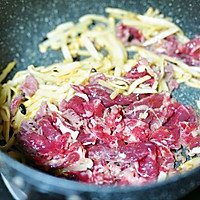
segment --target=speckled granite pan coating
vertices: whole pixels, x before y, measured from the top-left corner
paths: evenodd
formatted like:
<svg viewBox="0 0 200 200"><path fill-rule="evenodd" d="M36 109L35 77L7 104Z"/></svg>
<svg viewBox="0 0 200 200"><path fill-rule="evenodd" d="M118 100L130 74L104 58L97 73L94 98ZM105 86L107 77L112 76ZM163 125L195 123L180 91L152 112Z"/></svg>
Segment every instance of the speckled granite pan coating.
<svg viewBox="0 0 200 200"><path fill-rule="evenodd" d="M105 7L109 6L122 8L139 13L143 13L151 6L158 9L167 16L172 17L174 22L178 24L189 37L193 38L195 34L200 34L200 0L147 0L140 0L136 1L132 0L106 1L88 0L36 0L0 0L0 69L2 70L9 61L17 60L17 65L14 71L8 77L10 79L17 70L24 69L30 64L39 65L47 65L62 59L62 53L49 50L44 54L39 53L38 49L38 45L45 37L46 33L53 29L57 25L63 22L71 20L76 21L82 15L89 13L103 14ZM99 188L95 186L86 186L82 184L56 178L39 172L24 166L16 161L9 158L0 151L0 168L9 181L12 181L13 177L18 176L23 177L26 187L22 189L30 195L30 200L41 196L45 199L61 199L65 196L69 196L73 194L77 194L76 198L97 200L101 199L107 200L112 199L128 200L133 199L167 199L172 200L182 196L196 187L200 184L200 168L194 170L188 174L178 177L160 184L150 185L144 187L134 188L128 187L121 189L103 188ZM191 105L197 109L195 100L200 98L200 91L181 85L179 90L175 91L173 95L182 103ZM52 193L60 193L56 197L48 196ZM38 191L39 190L49 195L41 195Z"/></svg>

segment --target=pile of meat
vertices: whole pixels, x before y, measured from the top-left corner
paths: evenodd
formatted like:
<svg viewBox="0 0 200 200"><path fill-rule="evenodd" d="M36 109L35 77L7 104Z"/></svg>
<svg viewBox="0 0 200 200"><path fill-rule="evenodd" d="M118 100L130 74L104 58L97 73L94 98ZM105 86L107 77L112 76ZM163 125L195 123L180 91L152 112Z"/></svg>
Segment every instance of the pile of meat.
<svg viewBox="0 0 200 200"><path fill-rule="evenodd" d="M175 57L181 60L187 64L191 66L200 66L200 36L197 36L192 40L184 44L180 42L175 34L171 35L164 39L160 40L153 44L146 47L145 48L149 49L149 50L154 52L157 54L164 54L173 57ZM136 45L142 46L143 42L145 41L145 37L143 35L139 30L134 27L130 26L127 26L119 22L116 28L116 36L122 41L125 46Z"/></svg>
<svg viewBox="0 0 200 200"><path fill-rule="evenodd" d="M133 93L128 96L119 95L114 99L110 99L110 95L112 91L98 84L98 79L105 79L105 75L96 73L90 80L89 84L84 86L80 85L72 86L78 93L72 97L69 101L64 100L60 103L58 112L51 111L46 102L42 103L40 110L34 118L23 121L17 136L17 140L22 150L29 159L46 171L59 170L62 175L69 179L77 180L83 182L98 184L126 184L137 185L155 182L160 178L161 174L167 175L175 171L174 164L175 160L171 151L179 149L183 146L187 146L190 151L194 154L200 148L200 132L197 114L190 106L185 106L170 98L170 94L167 93L138 95ZM139 76L136 65L131 71L126 74L125 78L133 81ZM155 80L152 76L148 83L150 85L154 84ZM147 70L140 74L148 73Z"/></svg>

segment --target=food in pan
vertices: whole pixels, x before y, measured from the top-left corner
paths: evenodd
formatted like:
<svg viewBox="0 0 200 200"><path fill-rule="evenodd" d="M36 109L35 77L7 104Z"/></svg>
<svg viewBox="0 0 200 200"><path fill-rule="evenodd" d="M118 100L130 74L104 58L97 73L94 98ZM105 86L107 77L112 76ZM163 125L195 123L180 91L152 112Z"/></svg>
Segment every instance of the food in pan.
<svg viewBox="0 0 200 200"><path fill-rule="evenodd" d="M80 18L78 23L68 22L57 26L55 30L48 33L46 38L38 47L43 54L50 48L57 50L61 49L64 59L61 63L54 63L49 66L28 66L26 70L17 72L12 80L2 84L0 102L1 107L0 122L1 149L20 161L57 176L79 181L101 185L140 185L161 181L176 174L182 173L199 165L200 141L200 128L198 114L191 106L181 104L171 97L172 91L178 88L178 83L184 83L191 87L200 88L200 37L189 40L178 26L174 24L170 18L166 18L156 10L149 8L146 13L142 15L119 9L107 8L108 17L89 14ZM11 62L0 75L1 82L12 69L16 62Z"/></svg>

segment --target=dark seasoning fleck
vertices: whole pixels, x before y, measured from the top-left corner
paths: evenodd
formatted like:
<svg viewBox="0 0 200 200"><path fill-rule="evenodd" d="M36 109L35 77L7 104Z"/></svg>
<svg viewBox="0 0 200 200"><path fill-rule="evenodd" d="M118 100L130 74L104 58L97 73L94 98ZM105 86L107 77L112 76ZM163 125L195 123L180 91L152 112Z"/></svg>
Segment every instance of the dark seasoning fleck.
<svg viewBox="0 0 200 200"><path fill-rule="evenodd" d="M21 113L24 115L26 115L26 106L25 108L24 104L20 104L19 108Z"/></svg>
<svg viewBox="0 0 200 200"><path fill-rule="evenodd" d="M80 56L78 55L73 55L72 58L74 62L76 61L80 61Z"/></svg>
<svg viewBox="0 0 200 200"><path fill-rule="evenodd" d="M134 39L134 35L132 34L130 34L128 38L128 42L130 42Z"/></svg>
<svg viewBox="0 0 200 200"><path fill-rule="evenodd" d="M92 67L91 72L97 72L97 71L94 67L93 69Z"/></svg>

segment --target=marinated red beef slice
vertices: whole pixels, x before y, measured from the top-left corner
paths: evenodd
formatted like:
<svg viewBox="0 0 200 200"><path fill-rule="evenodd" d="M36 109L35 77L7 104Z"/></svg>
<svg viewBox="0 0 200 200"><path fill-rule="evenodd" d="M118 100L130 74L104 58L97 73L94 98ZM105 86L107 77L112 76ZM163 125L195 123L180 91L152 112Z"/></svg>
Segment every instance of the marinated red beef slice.
<svg viewBox="0 0 200 200"><path fill-rule="evenodd" d="M116 147L114 148L109 147L106 143L102 142L99 143L95 145L91 145L87 147L88 157L92 159L98 159L102 158L108 161L123 163L129 163L141 160L149 154L149 150L156 147L151 143L150 142L142 143L144 142L125 144L122 140L118 140L117 143Z"/></svg>
<svg viewBox="0 0 200 200"><path fill-rule="evenodd" d="M183 54L181 55L188 55L188 57L186 57L186 62L190 62L191 65L195 65L200 66L197 64L200 64L200 36L196 36L193 40L191 40L188 42L182 45L179 45L179 52ZM187 60L188 59L190 60Z"/></svg>
<svg viewBox="0 0 200 200"><path fill-rule="evenodd" d="M85 146L87 145L91 145L89 144L95 145L97 138L96 136L91 134L88 132L81 129L80 128L79 133L77 139L77 141L81 143L81 144Z"/></svg>
<svg viewBox="0 0 200 200"><path fill-rule="evenodd" d="M118 23L116 27L116 35L122 42L125 46L134 45L132 44L137 45L141 45L145 40L144 36L143 35L140 31L141 30L134 28L136 27L131 26L127 26L121 23Z"/></svg>
<svg viewBox="0 0 200 200"><path fill-rule="evenodd" d="M28 75L30 76L27 76L23 84L21 84L20 89L21 90L28 96L33 96L36 92L38 89L38 83L36 79L33 75Z"/></svg>
<svg viewBox="0 0 200 200"><path fill-rule="evenodd" d="M198 135L198 136L193 138L190 142L189 146L190 150L191 150L196 153L199 154L200 142L200 135ZM197 150L194 149L197 148Z"/></svg>
<svg viewBox="0 0 200 200"><path fill-rule="evenodd" d="M144 97L148 95L141 94L139 95L133 93L127 96L125 96L121 94L117 95L118 96L114 99L111 99L110 96L112 92L112 90L98 84L89 84L85 86L79 85L73 85L72 87L75 91L83 93L87 95L90 100L99 99L105 107L109 107L116 104L117 105L128 105L136 100Z"/></svg>
<svg viewBox="0 0 200 200"><path fill-rule="evenodd" d="M164 172L168 173L173 171L175 170L174 168L174 164L175 160L173 155L171 151L170 152L170 148L167 145L162 143L159 141L155 140L151 140L152 143L156 144L157 150L157 162L159 166L159 172L163 171Z"/></svg>
<svg viewBox="0 0 200 200"><path fill-rule="evenodd" d="M193 143L193 139L199 136L200 134L200 132L198 124L195 122L186 122L184 121L179 123L180 131L181 132L180 137L181 143L185 145L185 146L189 146Z"/></svg>
<svg viewBox="0 0 200 200"><path fill-rule="evenodd" d="M150 150L148 155L137 163L139 164L138 168L138 174L143 177L144 177L148 180L149 179L151 181L156 180L159 174L160 166L157 160L157 155L156 148L151 148L151 150Z"/></svg>
<svg viewBox="0 0 200 200"><path fill-rule="evenodd" d="M10 109L11 116L14 116L19 108L20 104L25 100L25 96L24 93L22 93L20 94L14 98L12 100L9 107Z"/></svg>
<svg viewBox="0 0 200 200"><path fill-rule="evenodd" d="M174 35L172 35L168 37L162 40L161 40L149 47L152 51L154 51L159 54L165 54L172 57L176 57L180 59L187 64L191 66L200 66L200 36L197 36L192 40L184 44L178 41L177 37Z"/></svg>
<svg viewBox="0 0 200 200"><path fill-rule="evenodd" d="M84 103L86 103L86 100L83 98L76 95L72 97L68 102L64 99L62 101L60 105L59 106L60 111L64 112L65 111L68 109L73 109L77 114L82 115L80 114L85 114Z"/></svg>
<svg viewBox="0 0 200 200"><path fill-rule="evenodd" d="M170 148L171 149L179 149L181 147L180 138L180 128L178 127L170 127L160 126L159 128L152 133L151 138L152 141L156 140L162 143L166 146Z"/></svg>
<svg viewBox="0 0 200 200"><path fill-rule="evenodd" d="M30 75L28 75L25 79L25 81L21 84L19 89L23 92L14 98L12 100L10 104L10 111L12 116L14 116L19 108L20 104L24 101L25 101L25 95L30 96L30 97L34 95L38 89L38 83L34 76ZM21 111L24 113L25 115L25 111ZM23 104L22 106L24 106Z"/></svg>
<svg viewBox="0 0 200 200"><path fill-rule="evenodd" d="M163 94L153 94L148 97L144 98L139 101L134 102L127 107L125 116L130 119L140 119L148 124L150 129L152 130L156 130L159 127L165 122L167 117L165 116L169 115L168 110L167 108L171 101L170 99L170 95L166 93L161 93Z"/></svg>
<svg viewBox="0 0 200 200"><path fill-rule="evenodd" d="M139 59L136 65L132 67L132 69L125 74L124 77L127 80L131 83L132 83L138 79L143 77L147 75L151 77L150 79L142 83L148 85L151 87L152 87L155 81L157 81L159 75L152 69L151 69L150 65L147 60L143 58L139 58Z"/></svg>
<svg viewBox="0 0 200 200"><path fill-rule="evenodd" d="M198 122L197 117L197 115L195 111L190 108L192 107L188 106L185 106L179 103L171 103L168 107L168 115L170 115L170 117L165 124L165 126L172 126L180 124L178 123L184 121L190 122L194 122L196 123Z"/></svg>
<svg viewBox="0 0 200 200"><path fill-rule="evenodd" d="M66 113L67 110L73 110L74 112L80 116L85 117L97 116L101 116L105 108L104 106L99 99L89 100L89 98L87 102L84 98L83 98L79 96L75 95L67 102L66 99L63 99L59 106L59 110L64 113ZM71 111L69 112L73 113Z"/></svg>
<svg viewBox="0 0 200 200"><path fill-rule="evenodd" d="M170 95L166 93L161 94L154 94L132 103L126 108L119 105L115 105L105 108L99 99L87 100L81 97L75 96L68 101L63 101L60 106L60 114L50 111L47 105L40 109L39 117L34 120L27 120L22 123L17 139L22 148L23 152L38 165L47 170L51 168L63 170L62 174L68 178L90 183L99 184L131 184L135 185L156 182L161 171L168 173L174 170L174 158L171 149L179 149L181 145L189 146L191 150L199 146L199 128L197 114L188 106L184 106L179 103L176 103L174 99L170 99ZM93 160L93 167L83 171L75 171L76 167L79 166L84 158ZM144 114L144 111L151 110L146 118L141 118L140 112ZM77 109L77 107L80 101L81 107Z"/></svg>
<svg viewBox="0 0 200 200"><path fill-rule="evenodd" d="M118 124L113 132L113 135L115 135L119 138L123 140L128 143L131 143L144 142L148 141L152 134L152 132L149 128L149 125L146 123L140 120L133 119L129 119L125 118Z"/></svg>
<svg viewBox="0 0 200 200"><path fill-rule="evenodd" d="M57 115L55 112L51 115L46 116L36 121L30 119L23 121L18 134L17 135L17 140L21 146L22 150L30 159L34 161L37 165L42 166L47 170L50 168L65 167L76 164L82 155L80 156L78 152L79 148L83 149L80 143L71 143L72 137L71 139L71 134L75 131L73 127L63 121L62 117ZM73 158L74 162L71 162Z"/></svg>

